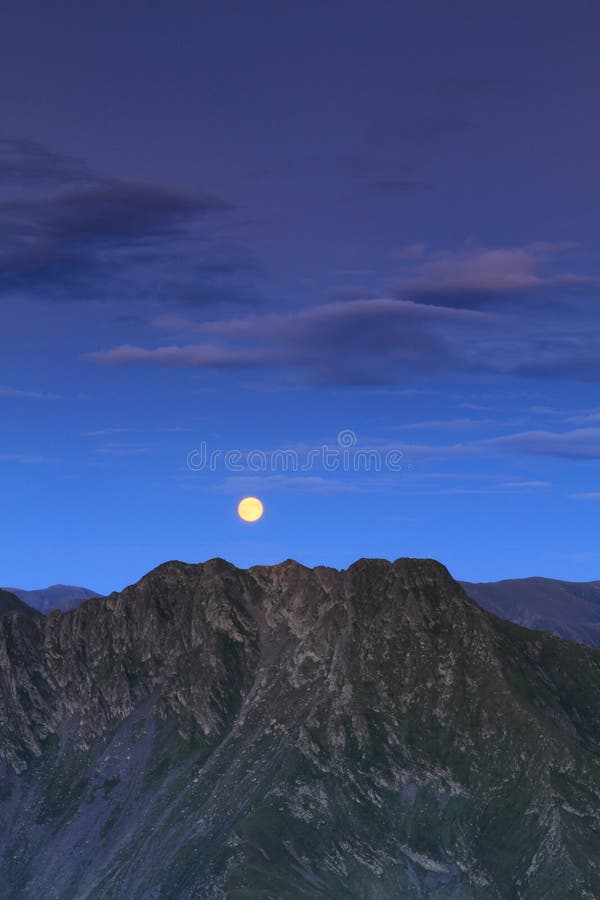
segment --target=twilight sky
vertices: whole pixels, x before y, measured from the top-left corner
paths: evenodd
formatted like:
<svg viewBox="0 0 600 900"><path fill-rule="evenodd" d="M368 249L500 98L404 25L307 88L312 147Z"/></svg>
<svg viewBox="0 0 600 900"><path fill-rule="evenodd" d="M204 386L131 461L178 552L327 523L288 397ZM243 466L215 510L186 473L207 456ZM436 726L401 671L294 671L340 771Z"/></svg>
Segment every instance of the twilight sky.
<svg viewBox="0 0 600 900"><path fill-rule="evenodd" d="M577 580L600 579L600 243L599 7L594 3L360 2L107 1L83 4L24 0L3 11L0 47L0 480L4 529L0 550L0 583L32 588L61 580L105 591L121 588L167 558L197 561L220 555L242 565L294 559L343 567L359 556L433 556L458 577L477 581L537 574ZM265 517L251 526L237 520L235 505L248 492L264 500Z"/></svg>

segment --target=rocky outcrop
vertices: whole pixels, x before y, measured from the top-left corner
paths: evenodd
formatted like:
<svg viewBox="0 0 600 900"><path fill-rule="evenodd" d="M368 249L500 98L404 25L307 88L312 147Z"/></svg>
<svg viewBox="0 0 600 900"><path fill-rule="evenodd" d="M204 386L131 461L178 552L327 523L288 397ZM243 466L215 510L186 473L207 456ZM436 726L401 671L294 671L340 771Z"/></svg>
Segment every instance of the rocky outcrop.
<svg viewBox="0 0 600 900"><path fill-rule="evenodd" d="M72 612L29 621L13 613L0 621L0 895L9 898L306 898L576 898L600 895L600 653L496 618L473 603L442 566L432 560L361 560L345 571L306 568L294 562L241 570L219 559L198 565L168 562L122 593L85 603Z"/></svg>

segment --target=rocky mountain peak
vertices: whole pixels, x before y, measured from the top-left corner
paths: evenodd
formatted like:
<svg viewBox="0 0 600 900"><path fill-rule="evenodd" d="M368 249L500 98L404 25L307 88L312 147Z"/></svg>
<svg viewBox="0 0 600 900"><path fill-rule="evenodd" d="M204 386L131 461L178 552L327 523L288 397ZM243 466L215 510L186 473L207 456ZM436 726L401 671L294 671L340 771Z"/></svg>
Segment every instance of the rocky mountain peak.
<svg viewBox="0 0 600 900"><path fill-rule="evenodd" d="M0 886L5 897L33 898L52 890L65 897L276 897L321 898L423 896L434 889L438 898L581 897L600 888L592 860L598 851L600 779L600 654L503 621L477 607L439 562L401 558L395 561L363 558L344 570L306 567L294 561L242 570L219 558L195 565L174 561L162 564L129 588L44 619L0 618L0 758L4 765L0 813L10 826L0 839Z"/></svg>

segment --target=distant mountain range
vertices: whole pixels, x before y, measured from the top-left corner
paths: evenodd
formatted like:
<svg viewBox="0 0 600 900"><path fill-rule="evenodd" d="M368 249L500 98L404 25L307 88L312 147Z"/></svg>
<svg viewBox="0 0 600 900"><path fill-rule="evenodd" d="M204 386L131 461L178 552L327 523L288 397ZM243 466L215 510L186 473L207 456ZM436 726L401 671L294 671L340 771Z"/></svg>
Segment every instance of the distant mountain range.
<svg viewBox="0 0 600 900"><path fill-rule="evenodd" d="M65 611L75 608L84 600L100 596L96 592L82 587L68 585L56 584L44 589L34 590L26 590L10 587L4 589L17 597L29 606L45 614L57 609Z"/></svg>
<svg viewBox="0 0 600 900"><path fill-rule="evenodd" d="M461 582L467 594L489 611L529 628L546 630L568 639L600 648L600 581L586 582L570 582L538 577L520 579L512 579L486 583Z"/></svg>
<svg viewBox="0 0 600 900"><path fill-rule="evenodd" d="M56 617L0 617L0 896L5 900L39 900L40 896L84 900L378 900L427 897L442 900L590 900L600 897L600 651L498 619L472 601L441 565L431 560L360 560L346 570L304 567L294 561L242 570L218 558L201 565L166 563L129 588Z"/></svg>

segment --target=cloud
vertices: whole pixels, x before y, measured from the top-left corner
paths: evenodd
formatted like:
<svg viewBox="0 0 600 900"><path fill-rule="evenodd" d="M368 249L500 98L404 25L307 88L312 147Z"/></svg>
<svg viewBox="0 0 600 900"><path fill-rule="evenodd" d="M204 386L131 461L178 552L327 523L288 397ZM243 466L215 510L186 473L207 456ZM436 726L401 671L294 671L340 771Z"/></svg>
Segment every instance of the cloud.
<svg viewBox="0 0 600 900"><path fill-rule="evenodd" d="M583 413L579 415L573 415L569 416L569 420L575 423L582 424L600 424L600 412L596 408L594 411Z"/></svg>
<svg viewBox="0 0 600 900"><path fill-rule="evenodd" d="M545 489L552 486L551 482L545 481L512 481L510 482L504 482L501 486L509 489L516 488L527 490L530 489Z"/></svg>
<svg viewBox="0 0 600 900"><path fill-rule="evenodd" d="M534 331L534 336L515 320L499 313L388 298L368 298L326 303L284 313L268 313L237 317L197 320L182 316L161 315L151 322L158 331L171 335L170 343L152 347L128 344L87 353L87 358L100 363L175 366L219 369L284 369L295 382L386 386L415 375L464 374L482 373L503 376L549 377L558 375L579 380L600 380L600 337L590 325L587 335L569 334L566 324L560 337L560 323L554 323L555 334ZM431 422L429 427L469 427L478 423L466 418L447 423ZM408 423L404 428L422 428L424 423ZM561 364L551 365L550 358L561 358ZM589 351L580 355L581 347L589 347Z"/></svg>
<svg viewBox="0 0 600 900"><path fill-rule="evenodd" d="M570 497L572 499L579 499L596 501L600 501L600 491L595 492L587 492L571 494Z"/></svg>
<svg viewBox="0 0 600 900"><path fill-rule="evenodd" d="M191 216L230 208L223 200L207 195L186 193L165 187L135 182L101 181L95 183L72 186L67 189L39 199L4 202L0 205L0 212L5 215L16 213L26 216L22 226L24 233L50 240L67 240L76 241L97 240L119 241L126 239L138 241L175 232Z"/></svg>
<svg viewBox="0 0 600 900"><path fill-rule="evenodd" d="M151 448L127 444L113 443L109 443L96 449L97 454L111 456L144 456L151 453Z"/></svg>
<svg viewBox="0 0 600 900"><path fill-rule="evenodd" d="M535 456L542 456L575 461L583 461L600 459L600 428L574 429L567 432L554 432L542 430L533 430L488 438L450 444L403 444L401 448L406 459L422 458L447 458L494 453L511 453Z"/></svg>
<svg viewBox="0 0 600 900"><path fill-rule="evenodd" d="M212 489L219 491L236 494L245 491L293 491L298 490L304 493L324 494L341 493L366 493L383 491L389 487L389 481L383 483L375 479L351 480L319 476L285 475L266 475L258 477L244 476L232 476L225 479Z"/></svg>
<svg viewBox="0 0 600 900"><path fill-rule="evenodd" d="M589 428L587 429L577 429L561 433L540 430L528 431L481 441L480 446L485 447L503 449L526 454L540 456L549 456L563 459L576 460L591 460L600 459L600 428Z"/></svg>
<svg viewBox="0 0 600 900"><path fill-rule="evenodd" d="M0 398L21 399L44 400L54 400L61 399L60 395L56 394L38 391L33 391L17 389L5 386L0 386Z"/></svg>
<svg viewBox="0 0 600 900"><path fill-rule="evenodd" d="M24 187L54 187L66 184L89 181L93 178L92 172L85 162L77 158L66 156L53 152L42 144L27 139L0 139L0 185Z"/></svg>
<svg viewBox="0 0 600 900"><path fill-rule="evenodd" d="M295 310L282 314L264 314L220 320L196 322L182 317L170 316L157 317L154 321L155 326L166 331L194 331L200 333L231 337L255 337L266 332L277 337L296 335L299 329L309 329L316 325L331 323L335 326L346 321L367 322L377 319L394 319L443 322L488 322L492 314L478 311L447 308L405 300L384 297L380 298L357 298L344 302L333 302Z"/></svg>
<svg viewBox="0 0 600 900"><path fill-rule="evenodd" d="M589 425L600 424L600 409L598 406L576 409L559 409L555 407L543 405L537 406L530 406L527 411L531 414L537 416L556 417L570 423L582 425Z"/></svg>
<svg viewBox="0 0 600 900"><path fill-rule="evenodd" d="M27 465L38 465L55 462L55 460L41 455L29 454L0 454L0 462L14 462Z"/></svg>
<svg viewBox="0 0 600 900"><path fill-rule="evenodd" d="M391 371L395 379L402 372L432 372L446 369L450 365L451 349L439 326L480 324L488 321L489 314L467 310L458 310L387 298L328 303L280 314L268 314L203 321L196 321L181 317L165 316L157 318L154 323L159 330L178 333L183 337L195 334L211 339L197 344L174 344L153 348L125 345L88 354L88 359L107 364L145 364L231 369L277 367L299 370L305 379L315 382L365 384L389 383ZM461 365L460 358L453 358L451 365L457 368Z"/></svg>
<svg viewBox="0 0 600 900"><path fill-rule="evenodd" d="M600 377L600 337L590 325L578 324L572 334L561 321L531 321L533 337L525 327L523 318L505 313L386 297L369 297L321 304L280 313L267 313L199 320L179 315L160 315L151 322L157 330L175 337L167 346L147 347L130 344L91 352L87 358L101 363L176 366L222 369L255 369L279 367L288 370L288 377L306 383L391 385L408 376L448 373L537 376L542 378L558 372L569 378L596 380ZM563 365L552 367L548 359L562 354ZM405 427L422 427L418 422Z"/></svg>
<svg viewBox="0 0 600 900"><path fill-rule="evenodd" d="M592 289L596 292L600 285L600 276L573 272L552 270L555 259L565 252L574 249L574 245L566 242L559 243L535 242L524 246L492 248L480 247L451 251L445 250L426 253L420 245L412 245L395 254L396 258L413 263L412 269L395 282L397 295L406 297L432 299L437 303L453 306L470 306L494 299L536 294L543 291L546 299L549 291ZM417 248L419 252L413 255L413 248Z"/></svg>
<svg viewBox="0 0 600 900"><path fill-rule="evenodd" d="M454 418L456 419L438 420L424 420L421 422L415 422L399 424L389 426L395 430L441 430L470 429L474 427L486 426L492 424L498 424L495 420L471 419L473 418Z"/></svg>
<svg viewBox="0 0 600 900"><path fill-rule="evenodd" d="M444 488L429 490L420 490L409 492L415 496L436 496L489 495L494 495L510 493L516 493L522 490L526 491L531 489L526 486L515 485L509 488L505 486L497 486L486 488Z"/></svg>
<svg viewBox="0 0 600 900"><path fill-rule="evenodd" d="M144 348L132 345L122 345L110 350L93 352L86 354L86 359L107 364L120 365L155 365L169 367L177 366L207 368L242 368L278 364L282 365L286 361L284 356L275 354L271 355L268 351L258 350L232 350L208 344L203 345L177 346L165 346L153 349Z"/></svg>
<svg viewBox="0 0 600 900"><path fill-rule="evenodd" d="M561 346L554 345L550 350L543 346L515 365L514 370L515 374L531 377L558 378L573 378L583 381L596 381L600 379L600 331L594 331L590 325L590 333L573 341L566 332ZM565 325L565 333L569 326Z"/></svg>
<svg viewBox="0 0 600 900"><path fill-rule="evenodd" d="M520 247L476 248L428 253L422 244L411 244L398 254L408 271L391 296L378 296L355 286L344 289L343 298L286 311L198 320L186 315L161 315L152 320L156 330L172 336L151 347L132 342L94 351L87 358L104 364L177 366L217 369L285 369L287 379L303 383L385 386L414 375L467 374L479 373L543 378L556 376L593 381L600 379L600 330L583 316L566 319L559 304L552 314L533 303L525 311L509 301L525 296L561 296L561 291L600 288L600 278L556 270L556 257L575 248L570 243L534 243ZM142 226L135 215L123 223L126 231L134 221L136 235L154 227L152 211L147 225ZM225 278L222 296L209 278L207 289L213 300L227 296L232 283ZM179 227L176 213L174 223L163 222L161 228ZM202 294L201 279L197 278L193 290ZM146 204L142 204L142 220L147 214ZM116 230L111 214L109 231Z"/></svg>
<svg viewBox="0 0 600 900"><path fill-rule="evenodd" d="M83 436L90 437L101 437L124 433L128 433L137 430L123 427L108 427L101 429L85 432L84 431Z"/></svg>
<svg viewBox="0 0 600 900"><path fill-rule="evenodd" d="M247 279L258 266L226 236L234 209L231 204L212 194L141 182L102 178L80 162L54 153L40 145L22 141L0 142L0 187L4 188L0 208L0 283L3 294L78 300L99 298L179 300L184 303L207 303L226 300L234 302L254 299L255 292Z"/></svg>

